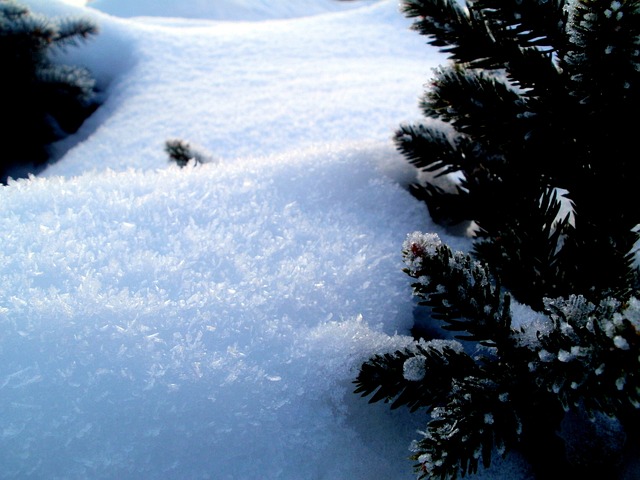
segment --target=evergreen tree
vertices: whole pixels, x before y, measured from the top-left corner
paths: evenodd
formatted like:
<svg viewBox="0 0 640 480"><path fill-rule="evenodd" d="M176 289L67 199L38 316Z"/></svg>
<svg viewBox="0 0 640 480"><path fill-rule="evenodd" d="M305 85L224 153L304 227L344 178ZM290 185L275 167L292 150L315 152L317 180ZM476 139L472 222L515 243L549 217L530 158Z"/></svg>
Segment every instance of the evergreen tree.
<svg viewBox="0 0 640 480"><path fill-rule="evenodd" d="M87 19L66 19L56 20L32 13L28 8L12 0L0 0L0 62L3 66L3 74L0 78L0 90L5 99L0 117L0 141L2 148L0 159L0 180L4 182L8 174L17 167L31 168L45 162L49 157L49 144L76 131L87 116L95 110L96 106L94 86L96 82L85 68L55 63L53 55L98 33L96 25Z"/></svg>
<svg viewBox="0 0 640 480"><path fill-rule="evenodd" d="M375 356L361 367L355 391L376 400L428 411L432 416L413 449L419 478L456 478L490 465L492 455L518 447L541 461L533 464L541 479L584 474L567 461L558 431L566 411L577 410L613 418L632 436L640 416L640 306L638 299L638 268L632 260L640 216L634 194L633 148L640 70L640 0L402 0L403 12L415 20L413 28L428 38L428 43L450 54L451 64L438 69L420 104L428 123L400 126L394 138L399 149L427 180L412 186L412 192L426 203L433 219L442 223L472 222L476 225L472 254L454 253L434 235L410 234L404 245L405 272L414 280L413 289L434 320L442 321L445 329L457 333L455 340L417 340L413 348ZM545 322L512 327L511 297L541 313ZM608 464L598 473L598 458L592 458L587 473L615 478L615 466ZM454 192L439 185L440 176L449 175L459 179Z"/></svg>
<svg viewBox="0 0 640 480"><path fill-rule="evenodd" d="M541 298L581 294L596 303L609 294L625 300L638 286L637 270L632 267L630 252L638 236L632 230L639 222L634 186L634 115L639 106L640 50L637 45L640 29L639 0L521 0L478 0L464 6L456 0L407 0L402 4L407 15L417 19L413 27L428 38L428 42L451 55L452 65L440 68L420 103L425 116L445 122L449 131L431 125L403 125L395 134L398 147L415 167L437 175L455 172L462 177L457 193L445 192L433 182L413 186L416 196L425 200L434 218L452 221L474 220L478 227L475 255L491 264L518 300L541 309ZM559 217L560 204L559 191L573 205L572 215Z"/></svg>

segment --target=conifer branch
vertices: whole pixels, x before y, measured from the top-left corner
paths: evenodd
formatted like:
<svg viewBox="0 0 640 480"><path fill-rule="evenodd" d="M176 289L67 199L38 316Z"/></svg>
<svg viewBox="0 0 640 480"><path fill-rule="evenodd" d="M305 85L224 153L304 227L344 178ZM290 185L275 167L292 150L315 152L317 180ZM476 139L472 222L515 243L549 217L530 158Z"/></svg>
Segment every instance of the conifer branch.
<svg viewBox="0 0 640 480"><path fill-rule="evenodd" d="M395 409L401 406L406 406L413 412L420 408L432 409L447 402L454 379L462 375L479 374L479 369L472 358L465 353L459 343L454 341L433 340L429 342L419 342L406 350L382 355L376 355L363 365L355 382L357 386L355 393L360 393L363 397L371 395L369 403L381 401L391 402L391 408Z"/></svg>
<svg viewBox="0 0 640 480"><path fill-rule="evenodd" d="M439 170L441 175L460 170L463 157L458 145L454 141L450 140L447 134L440 129L420 124L418 125L402 125L395 134L394 139L397 148L404 154L408 161L418 169L429 172L435 172Z"/></svg>
<svg viewBox="0 0 640 480"><path fill-rule="evenodd" d="M640 314L638 301L634 299L635 308L622 311L620 303L612 299L603 300L597 307L578 295L565 299L545 300L545 309L553 323L552 329L538 333L540 347L537 352L538 358L530 364L530 368L539 385L556 395L566 411L572 408L584 408L588 413L603 412L610 416L625 417L627 413L640 407Z"/></svg>
<svg viewBox="0 0 640 480"><path fill-rule="evenodd" d="M57 30L53 46L64 51L68 46L77 46L82 42L87 41L90 37L99 33L99 29L97 25L88 19L82 18L67 18L59 20L57 27Z"/></svg>
<svg viewBox="0 0 640 480"><path fill-rule="evenodd" d="M446 321L445 329L468 334L457 338L490 347L485 355L471 357L460 342L453 340L420 340L404 350L375 356L362 365L357 379L355 393L370 397L369 401L391 403L391 408L406 406L412 411L423 410L432 416L421 435L411 446L419 478L455 479L459 475L476 472L479 466L489 467L493 453L505 454L546 423L550 432L560 427L549 410L554 404L564 409L581 408L592 414L600 412L623 421L638 417L640 397L640 301L634 299L627 306L610 298L594 307L584 297L572 296L567 299L544 300L547 323L521 326L517 331L512 329L509 297L502 292L486 268L460 252L453 253L435 234L409 234L403 248L405 272L418 281L413 284L414 291L430 309L433 318ZM534 417L538 425L528 424Z"/></svg>
<svg viewBox="0 0 640 480"><path fill-rule="evenodd" d="M527 112L526 100L512 87L495 75L482 71L449 67L436 70L432 83L419 104L425 116L440 119L454 126L456 131L483 143L484 150L493 151L495 155L503 154L513 148L513 142L520 142L526 132L522 130L522 125L519 118ZM459 102L451 103L450 98L458 98Z"/></svg>
<svg viewBox="0 0 640 480"><path fill-rule="evenodd" d="M168 154L170 160L176 163L180 168L184 168L191 162L195 165L214 162L213 157L201 147L192 145L192 144L184 140L177 138L173 138L165 141L164 151Z"/></svg>
<svg viewBox="0 0 640 480"><path fill-rule="evenodd" d="M496 449L504 454L517 443L521 429L520 422L515 410L508 408L509 398L507 383L493 375L499 370L483 368L483 362L478 362L467 355L457 341L433 340L428 342L418 342L411 348L389 354L375 356L363 365L355 382L357 386L355 392L365 396L371 395L370 403L380 401L391 402L391 409L406 405L412 412L423 408L431 417L420 439L413 443L411 458L418 461L415 471L420 472L419 478L456 478L457 474L476 473L480 459L485 468L490 465L492 454Z"/></svg>
<svg viewBox="0 0 640 480"><path fill-rule="evenodd" d="M509 407L509 395L501 388L500 384L491 379L468 376L454 380L446 405L431 410L431 419L421 434L421 438L413 442L411 448L413 452L412 459L418 462L415 466L419 478L440 479L455 479L461 476L477 473L480 462L485 469L490 467L493 453L497 452L503 456L518 443L522 430L521 421L515 411Z"/></svg>
<svg viewBox="0 0 640 480"><path fill-rule="evenodd" d="M496 280L485 265L460 252L452 252L450 248L442 243L437 235L415 232L407 236L403 246L403 254L405 267L403 271L416 280L412 285L415 294L422 299L421 303L430 307L432 317L447 322L443 328L454 331L464 331L467 335L461 338L478 342L486 346L501 348L510 344L511 328L510 296L504 293Z"/></svg>
<svg viewBox="0 0 640 480"><path fill-rule="evenodd" d="M60 20L34 14L26 7L13 0L0 0L0 61L5 69L0 79L0 88L13 99L5 105L0 118L0 139L5 147L0 162L0 182L5 183L12 169L42 164L48 160L50 144L77 130L81 124L97 107L95 96L95 81L87 69L53 62L50 56L55 50L76 44L79 39L83 40L99 31L90 20Z"/></svg>

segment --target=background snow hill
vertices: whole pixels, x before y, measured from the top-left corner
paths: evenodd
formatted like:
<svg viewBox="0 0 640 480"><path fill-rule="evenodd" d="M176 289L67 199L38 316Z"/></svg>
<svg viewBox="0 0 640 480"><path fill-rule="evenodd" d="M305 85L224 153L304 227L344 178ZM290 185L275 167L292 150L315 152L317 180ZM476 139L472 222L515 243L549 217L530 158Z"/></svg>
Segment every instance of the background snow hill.
<svg viewBox="0 0 640 480"><path fill-rule="evenodd" d="M88 6L109 14L122 17L151 16L192 18L193 19L241 20L253 21L258 20L299 17L356 8L368 3L373 3L377 0L228 0L192 0L188 1L174 0L156 0L155 2L128 0L92 0Z"/></svg>
<svg viewBox="0 0 640 480"><path fill-rule="evenodd" d="M444 56L426 47L420 36L409 30L410 22L399 13L397 2L391 0L379 2L339 2L361 6L342 12L287 20L254 22L217 22L194 20L160 25L147 19L134 21L107 16L89 8L80 10L100 22L102 33L94 40L79 48L69 50L63 60L88 66L97 76L100 87L106 91L106 102L76 136L58 145L66 160L52 166L44 175L77 174L90 169L158 168L167 165L163 147L166 138L178 137L200 145L224 162L247 156L269 155L284 150L372 139L388 144L398 123L419 117L418 98L433 68L445 60ZM31 4L52 8L44 0L30 0ZM387 162L401 161L399 155ZM92 135L99 127L100 135Z"/></svg>
<svg viewBox="0 0 640 480"><path fill-rule="evenodd" d="M22 0L35 11L51 15L87 15L100 25L99 37L67 52L59 58L91 68L103 90L104 103L77 134L57 145L59 160L36 177L14 181L0 189L0 394L0 479L248 479L400 480L414 478L409 446L425 420L420 415L371 404L351 392L359 365L373 354L403 347L408 343L414 305L408 279L402 272L400 249L406 234L418 229L438 232L453 248L466 248L465 240L449 237L429 221L424 207L402 187L412 178L389 139L399 122L421 118L416 102L432 68L442 61L409 27L393 0L340 4L343 11L275 21L225 22L198 19L167 22L118 18L92 8L76 8L54 0ZM196 142L219 162L181 169L170 163L162 147L169 136ZM527 478L527 467L512 456L473 478Z"/></svg>

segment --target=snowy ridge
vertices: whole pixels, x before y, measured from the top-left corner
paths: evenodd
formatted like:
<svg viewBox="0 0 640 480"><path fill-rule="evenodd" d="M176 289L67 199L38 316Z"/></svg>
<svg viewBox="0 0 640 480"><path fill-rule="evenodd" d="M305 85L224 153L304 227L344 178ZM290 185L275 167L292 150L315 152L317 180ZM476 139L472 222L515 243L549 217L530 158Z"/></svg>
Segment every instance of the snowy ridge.
<svg viewBox="0 0 640 480"><path fill-rule="evenodd" d="M194 19L210 19L230 21L256 21L268 19L280 19L301 17L356 8L377 0L350 0L346 1L336 0L205 0L194 1L168 0L156 0L152 2L146 2L127 0L93 0L87 6L115 16L126 17L154 16L159 17L176 17Z"/></svg>
<svg viewBox="0 0 640 480"><path fill-rule="evenodd" d="M209 24L195 28L167 27L97 15L103 31L95 41L69 52L68 61L85 65L98 75L99 85L108 92L107 101L86 124L80 134L89 137L65 154L65 161L52 166L44 175L76 175L92 168L122 170L130 167L155 169L165 164L163 141L176 137L202 145L217 157L231 161L241 157L272 154L291 148L307 148L320 143L332 144L367 139L388 141L398 123L419 117L417 99L433 67L444 61L444 56L425 49L423 40L408 28L409 22L399 14L395 1L389 0L346 12L274 22ZM61 143L63 153L78 138ZM122 71L118 78L107 66L114 66ZM91 133L97 128L101 130L99 136Z"/></svg>

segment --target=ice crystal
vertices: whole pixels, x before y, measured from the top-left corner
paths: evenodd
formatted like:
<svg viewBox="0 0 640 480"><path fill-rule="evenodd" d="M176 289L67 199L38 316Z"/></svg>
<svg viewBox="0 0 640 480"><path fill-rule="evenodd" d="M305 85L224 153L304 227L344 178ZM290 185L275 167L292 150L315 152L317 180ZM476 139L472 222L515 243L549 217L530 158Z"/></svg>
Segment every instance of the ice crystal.
<svg viewBox="0 0 640 480"><path fill-rule="evenodd" d="M630 347L627 341L624 337L618 335L613 338L614 343L616 347L622 350L629 350Z"/></svg>
<svg viewBox="0 0 640 480"><path fill-rule="evenodd" d="M410 271L415 272L421 267L423 257L435 255L437 247L439 247L442 243L438 235L434 233L423 234L422 232L416 231L415 232L408 234L403 244L403 251L405 252L404 261Z"/></svg>
<svg viewBox="0 0 640 480"><path fill-rule="evenodd" d="M406 380L411 381L420 381L424 378L426 371L426 358L420 355L418 356L410 357L404 362L403 369L403 375Z"/></svg>
<svg viewBox="0 0 640 480"><path fill-rule="evenodd" d="M564 350L560 350L558 353L558 360L561 362L569 362L573 360L575 358L571 353Z"/></svg>
<svg viewBox="0 0 640 480"><path fill-rule="evenodd" d="M544 349L542 349L538 352L538 356L542 362L549 362L553 360L554 356L553 354Z"/></svg>

